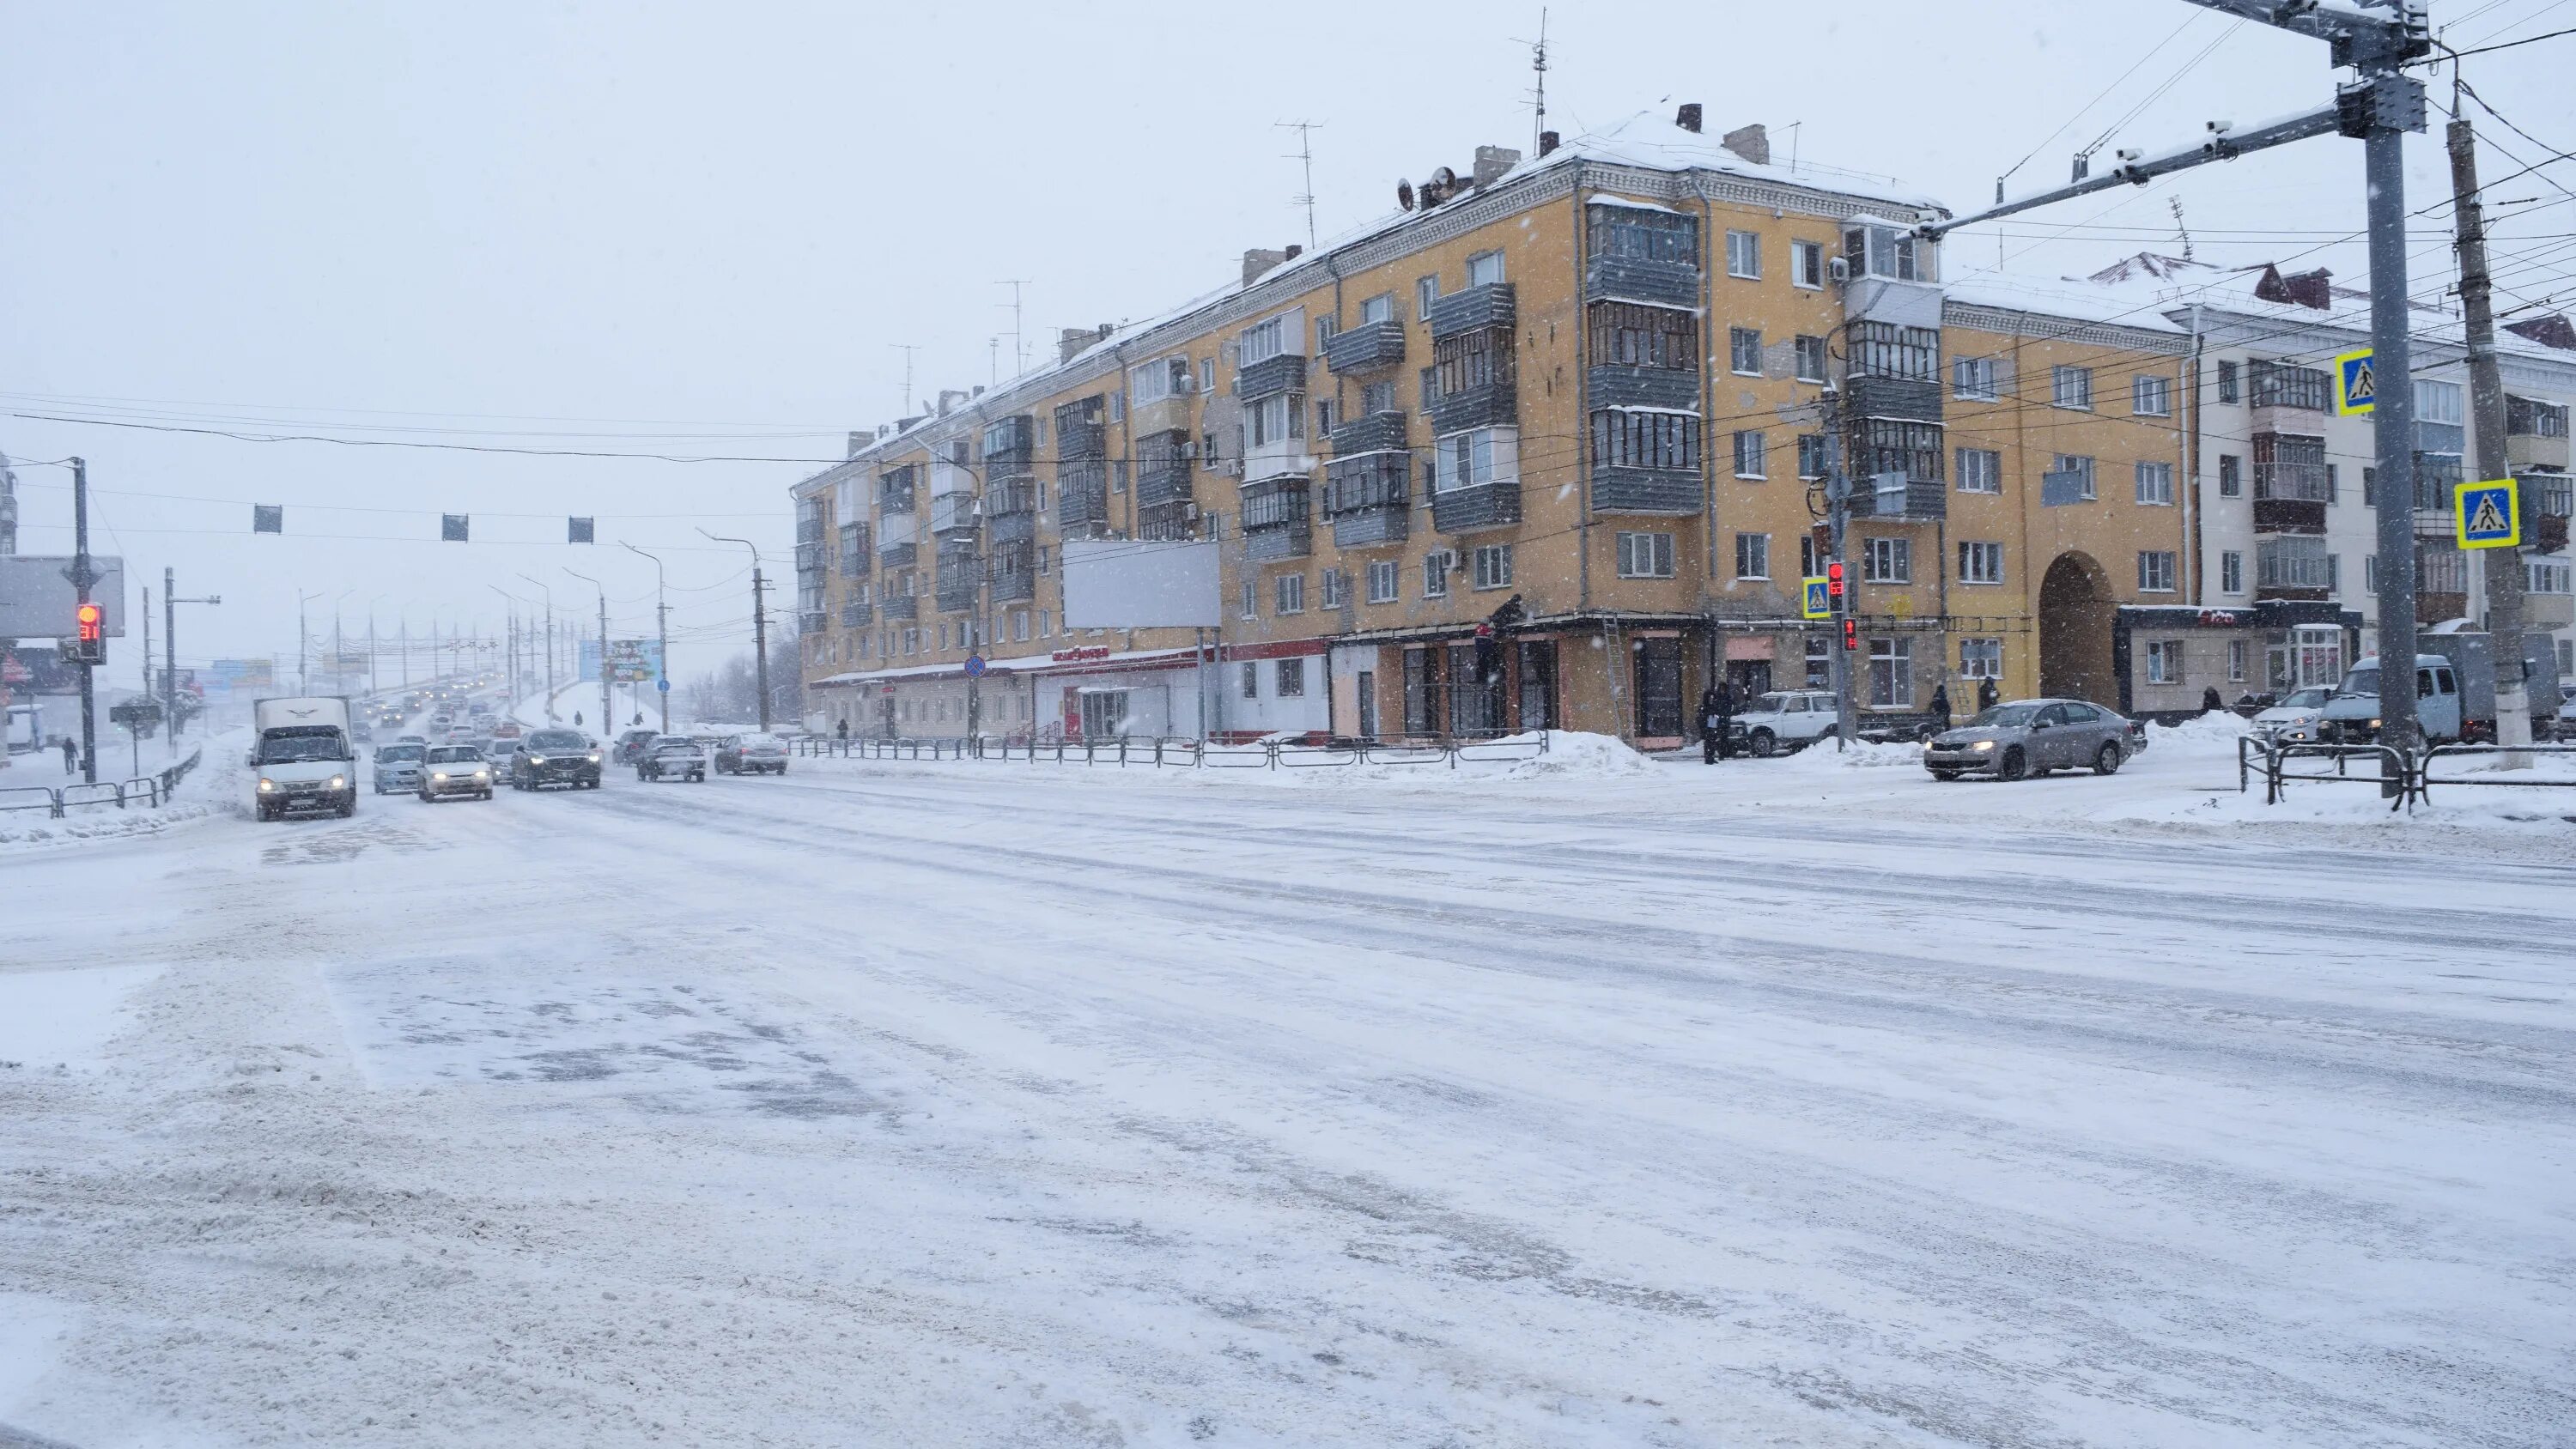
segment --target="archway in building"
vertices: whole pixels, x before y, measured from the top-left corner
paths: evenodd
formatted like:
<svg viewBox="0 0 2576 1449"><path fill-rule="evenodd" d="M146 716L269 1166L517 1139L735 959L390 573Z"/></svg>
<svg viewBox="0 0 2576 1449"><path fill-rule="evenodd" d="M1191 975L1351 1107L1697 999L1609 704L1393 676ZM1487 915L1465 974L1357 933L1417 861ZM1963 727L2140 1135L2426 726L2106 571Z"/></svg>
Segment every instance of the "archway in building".
<svg viewBox="0 0 2576 1449"><path fill-rule="evenodd" d="M2099 564L2085 553L2070 551L2053 560L2044 574L2039 595L2039 643L2040 691L2043 696L2084 699L2116 707L2119 695L2113 652L2114 604L2107 576Z"/></svg>

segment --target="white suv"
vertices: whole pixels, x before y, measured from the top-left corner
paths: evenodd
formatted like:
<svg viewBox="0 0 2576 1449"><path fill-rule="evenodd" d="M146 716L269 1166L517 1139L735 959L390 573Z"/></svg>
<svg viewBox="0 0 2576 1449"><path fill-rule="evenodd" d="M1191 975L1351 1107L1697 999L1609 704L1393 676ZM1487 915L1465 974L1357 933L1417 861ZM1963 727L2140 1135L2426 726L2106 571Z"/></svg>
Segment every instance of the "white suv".
<svg viewBox="0 0 2576 1449"><path fill-rule="evenodd" d="M1794 751L1835 733L1837 719L1836 698L1830 691L1792 690L1765 693L1744 704L1734 719L1742 746L1754 756L1766 758L1785 751Z"/></svg>

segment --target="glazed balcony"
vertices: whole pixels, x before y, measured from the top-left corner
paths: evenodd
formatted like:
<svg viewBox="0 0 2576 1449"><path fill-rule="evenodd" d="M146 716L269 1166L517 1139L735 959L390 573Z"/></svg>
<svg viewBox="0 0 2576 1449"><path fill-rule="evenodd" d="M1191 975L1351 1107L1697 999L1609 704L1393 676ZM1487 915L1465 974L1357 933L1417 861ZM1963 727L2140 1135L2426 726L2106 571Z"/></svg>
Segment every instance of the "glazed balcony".
<svg viewBox="0 0 2576 1449"><path fill-rule="evenodd" d="M1409 416L1400 410L1362 414L1332 430L1329 441L1332 452L1339 458L1350 458L1367 453L1404 451L1409 445Z"/></svg>
<svg viewBox="0 0 2576 1449"><path fill-rule="evenodd" d="M1307 556L1311 549L1310 485L1303 477L1249 484L1242 489L1242 527L1246 560L1266 561Z"/></svg>
<svg viewBox="0 0 2576 1449"><path fill-rule="evenodd" d="M829 617L823 610L799 610L798 618L800 635L812 635L826 632L829 626Z"/></svg>
<svg viewBox="0 0 2576 1449"><path fill-rule="evenodd" d="M1336 546L1347 548L1401 541L1407 537L1410 508L1411 456L1401 452L1371 452L1327 464L1322 510L1332 525Z"/></svg>
<svg viewBox="0 0 2576 1449"><path fill-rule="evenodd" d="M1454 488L1432 494L1433 529L1443 534L1475 532L1518 525L1522 518L1521 488L1517 479Z"/></svg>
<svg viewBox="0 0 2576 1449"><path fill-rule="evenodd" d="M879 607L886 621L912 621L918 619L918 598L912 595L889 595L880 601Z"/></svg>
<svg viewBox="0 0 2576 1449"><path fill-rule="evenodd" d="M1368 374L1400 364L1405 356L1405 329L1401 322L1389 319L1365 323L1336 333L1325 341L1323 351L1325 366L1336 375L1353 376Z"/></svg>
<svg viewBox="0 0 2576 1449"><path fill-rule="evenodd" d="M1432 305L1427 318L1431 336L1435 340L1482 329L1511 329L1516 323L1516 294L1512 283L1504 282L1472 287L1438 298Z"/></svg>
<svg viewBox="0 0 2576 1449"><path fill-rule="evenodd" d="M1697 412L1700 404L1699 378L1696 370L1596 364L1587 370L1588 398L1590 407L1642 408Z"/></svg>

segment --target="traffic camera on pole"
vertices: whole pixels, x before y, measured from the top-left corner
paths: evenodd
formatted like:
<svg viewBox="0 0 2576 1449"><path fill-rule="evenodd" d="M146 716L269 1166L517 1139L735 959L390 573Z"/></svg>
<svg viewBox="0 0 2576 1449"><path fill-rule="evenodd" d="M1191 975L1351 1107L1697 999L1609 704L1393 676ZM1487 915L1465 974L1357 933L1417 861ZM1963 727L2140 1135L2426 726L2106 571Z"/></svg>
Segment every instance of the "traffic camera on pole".
<svg viewBox="0 0 2576 1449"><path fill-rule="evenodd" d="M104 613L102 606L94 602L79 604L76 613L76 636L74 652L74 662L94 666L106 663L103 627Z"/></svg>

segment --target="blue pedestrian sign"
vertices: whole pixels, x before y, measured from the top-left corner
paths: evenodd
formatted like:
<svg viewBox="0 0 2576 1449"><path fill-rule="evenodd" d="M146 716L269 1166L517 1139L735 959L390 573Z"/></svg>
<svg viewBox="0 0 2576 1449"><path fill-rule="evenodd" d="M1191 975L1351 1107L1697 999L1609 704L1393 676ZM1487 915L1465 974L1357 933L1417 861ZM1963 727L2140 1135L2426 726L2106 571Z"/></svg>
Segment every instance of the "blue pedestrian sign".
<svg viewBox="0 0 2576 1449"><path fill-rule="evenodd" d="M2463 482L2455 486L2454 518L2458 545L2462 550L2518 546L2522 538L2514 479Z"/></svg>
<svg viewBox="0 0 2576 1449"><path fill-rule="evenodd" d="M670 684L667 677L657 679L656 686L658 691L665 693L669 692L670 688Z"/></svg>
<svg viewBox="0 0 2576 1449"><path fill-rule="evenodd" d="M1803 578L1804 592L1803 617L1809 619L1821 619L1831 617L1831 601L1828 576L1807 576Z"/></svg>
<svg viewBox="0 0 2576 1449"><path fill-rule="evenodd" d="M986 660L979 654L969 656L964 665L964 671L968 678L980 678L987 672Z"/></svg>
<svg viewBox="0 0 2576 1449"><path fill-rule="evenodd" d="M2339 354L2335 357L2336 413L2343 416L2373 413L2375 406L2375 374L2372 349L2364 348Z"/></svg>

